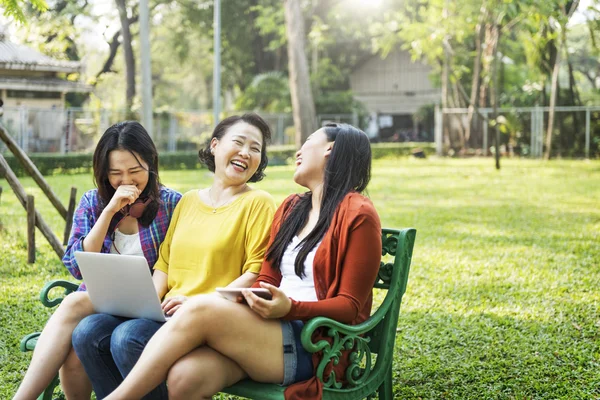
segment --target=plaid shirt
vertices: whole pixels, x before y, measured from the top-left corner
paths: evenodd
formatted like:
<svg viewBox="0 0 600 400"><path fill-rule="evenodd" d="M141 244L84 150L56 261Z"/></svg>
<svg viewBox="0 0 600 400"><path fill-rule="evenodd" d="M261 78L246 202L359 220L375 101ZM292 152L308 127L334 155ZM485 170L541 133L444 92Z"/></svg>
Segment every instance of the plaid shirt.
<svg viewBox="0 0 600 400"><path fill-rule="evenodd" d="M85 193L82 197L74 215L71 236L69 240L62 260L69 271L75 278L81 280L82 276L74 255L76 251L83 251L83 241L95 224L100 213L100 200L97 189L92 189ZM162 186L160 190L161 201L156 217L147 228L139 224L139 233L142 251L151 269L158 257L159 247L165 237L174 210L181 197L180 193ZM116 213L111 221L100 252L109 253L112 242L112 234L118 222L124 217L122 213ZM78 290L86 290L83 282Z"/></svg>

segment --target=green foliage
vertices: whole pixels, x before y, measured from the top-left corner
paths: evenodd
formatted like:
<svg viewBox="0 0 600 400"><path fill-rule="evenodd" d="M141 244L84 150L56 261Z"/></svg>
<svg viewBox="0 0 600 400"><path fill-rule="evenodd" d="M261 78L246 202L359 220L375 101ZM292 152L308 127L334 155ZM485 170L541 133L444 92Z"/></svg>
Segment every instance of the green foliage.
<svg viewBox="0 0 600 400"><path fill-rule="evenodd" d="M322 90L315 98L315 106L318 114L348 114L356 111L361 117L367 114L363 104L355 99L352 91L348 90L343 91L327 90Z"/></svg>
<svg viewBox="0 0 600 400"><path fill-rule="evenodd" d="M282 48L287 43L286 32L284 10L279 1L268 1L262 0L259 5L253 6L249 9L256 14L255 26L262 37L268 38L268 43L265 50L275 52Z"/></svg>
<svg viewBox="0 0 600 400"><path fill-rule="evenodd" d="M251 83L246 89L237 99L235 105L236 109L241 110L260 110L272 113L291 113L291 102L289 85L287 77L283 73L276 71L272 71L255 76Z"/></svg>
<svg viewBox="0 0 600 400"><path fill-rule="evenodd" d="M0 0L0 4L4 9L3 15L7 17L13 17L17 21L21 23L26 23L27 19L23 10L26 7L30 6L35 9L41 12L45 11L49 8L45 0L29 0L29 4L24 0Z"/></svg>
<svg viewBox="0 0 600 400"><path fill-rule="evenodd" d="M504 160L501 172L493 170L488 159L403 159L376 160L368 191L385 227L415 227L419 230L407 289L400 312L393 368L394 396L400 399L592 399L600 397L598 371L600 367L598 313L600 274L600 212L596 204L600 194L600 162ZM2 287L0 298L0 399L11 398L32 356L18 351L18 341L26 334L42 328L50 313L38 300L39 291L47 280L68 277L66 270L37 231L37 262L27 265L25 213L10 189L5 188L0 203L0 274ZM288 194L303 190L292 182L293 165L267 168L267 178L253 186L269 191L279 205ZM161 171L161 182L181 192L208 185L211 178L205 170ZM35 195L37 208L55 232L62 232L64 222L31 179L22 179L27 192ZM52 176L47 179L60 198L66 201L71 185L78 187L80 195L92 186L90 174Z"/></svg>
<svg viewBox="0 0 600 400"><path fill-rule="evenodd" d="M28 155L42 175L62 174L67 173L69 174L84 173L91 171L92 165L92 155L75 153L67 154L55 154L33 153ZM11 153L5 156L9 166L17 176L23 176L25 171L19 161Z"/></svg>

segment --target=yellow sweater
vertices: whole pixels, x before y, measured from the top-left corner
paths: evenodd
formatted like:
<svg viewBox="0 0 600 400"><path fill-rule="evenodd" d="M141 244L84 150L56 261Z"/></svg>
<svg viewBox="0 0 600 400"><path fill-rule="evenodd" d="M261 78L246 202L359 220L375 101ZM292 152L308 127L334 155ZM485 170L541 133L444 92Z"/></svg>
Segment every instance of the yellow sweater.
<svg viewBox="0 0 600 400"><path fill-rule="evenodd" d="M201 201L197 190L190 191L183 196L175 209L168 231L159 251L159 256L154 268L168 274L168 291L164 299L179 295L190 296L211 292L217 287L225 286L246 272L259 273L269 239L270 229L276 207L273 199L267 192L255 189L242 194L231 203L221 207L214 214L212 208Z"/></svg>

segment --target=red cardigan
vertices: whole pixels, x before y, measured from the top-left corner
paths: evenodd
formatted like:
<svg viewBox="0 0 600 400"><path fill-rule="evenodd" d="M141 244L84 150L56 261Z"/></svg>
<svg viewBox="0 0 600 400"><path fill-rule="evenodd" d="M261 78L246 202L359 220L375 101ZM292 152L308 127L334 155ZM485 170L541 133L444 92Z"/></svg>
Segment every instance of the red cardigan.
<svg viewBox="0 0 600 400"><path fill-rule="evenodd" d="M370 316L372 301L372 289L379 270L381 255L381 227L379 218L371 201L359 193L351 192L345 196L336 210L329 228L316 252L313 264L314 281L318 302L304 302L292 300L291 311L282 319L289 320L301 320L305 321L318 316L324 316L346 324L354 325L363 322ZM307 381L294 384L288 387L285 392L285 399L322 399L323 384L315 376ZM288 197L278 209L275 215L270 237L273 241L283 221L301 195L293 195ZM281 273L273 267L269 260L264 260L261 271L254 286L259 286L259 282L266 282L278 287L282 278ZM335 368L336 377L343 377L347 364L344 356ZM313 364L315 370L321 358L321 353L314 353ZM326 338L321 333L317 333L315 338Z"/></svg>

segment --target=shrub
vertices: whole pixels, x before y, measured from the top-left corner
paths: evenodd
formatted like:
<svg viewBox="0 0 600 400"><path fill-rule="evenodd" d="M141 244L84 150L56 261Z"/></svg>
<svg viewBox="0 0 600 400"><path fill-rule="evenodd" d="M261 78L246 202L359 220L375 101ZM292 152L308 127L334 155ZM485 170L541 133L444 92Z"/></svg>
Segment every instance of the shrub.
<svg viewBox="0 0 600 400"><path fill-rule="evenodd" d="M92 167L92 154L71 153L67 154L55 154L33 153L28 156L43 175L91 173ZM410 156L416 148L422 150L427 155L435 154L435 145L431 143L406 143L377 143L372 145L373 159L392 157ZM203 168L198 159L197 151L179 151L170 153L164 152L159 154L159 166L161 170L185 170ZM269 165L279 165L292 164L296 150L292 144L285 146L272 146L269 150ZM4 156L16 176L25 176L25 171L18 160L11 153Z"/></svg>

